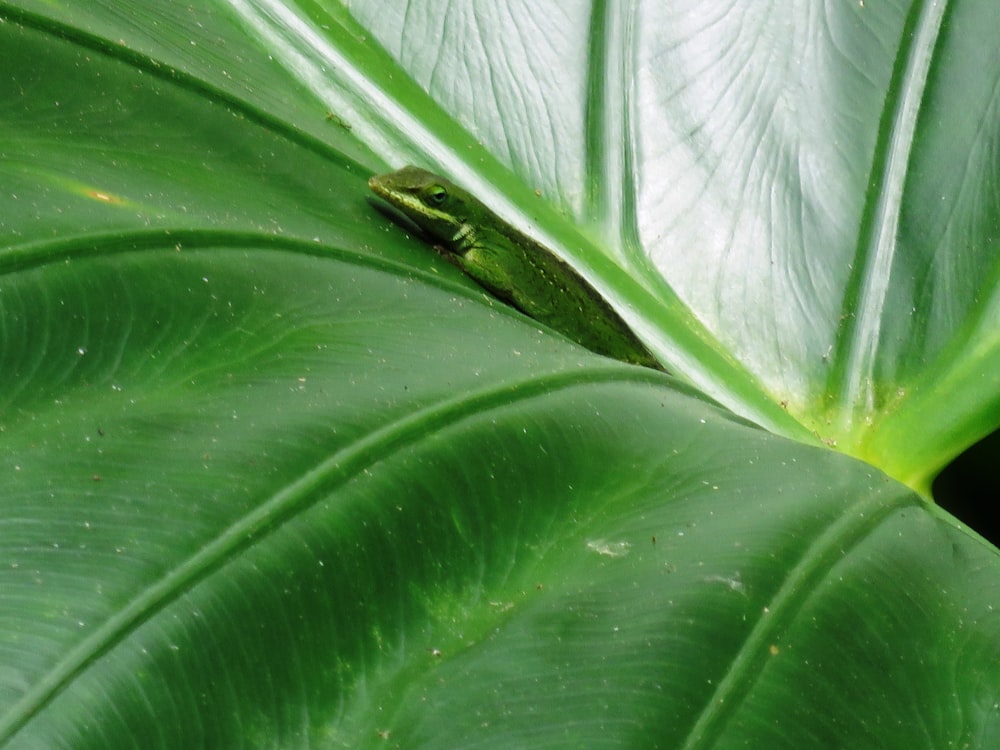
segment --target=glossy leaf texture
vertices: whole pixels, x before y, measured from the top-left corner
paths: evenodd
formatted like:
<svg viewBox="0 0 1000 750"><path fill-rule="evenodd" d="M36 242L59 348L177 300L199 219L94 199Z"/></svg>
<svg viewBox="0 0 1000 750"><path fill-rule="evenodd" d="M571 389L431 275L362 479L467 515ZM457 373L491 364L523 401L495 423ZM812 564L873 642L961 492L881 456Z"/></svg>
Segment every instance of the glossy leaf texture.
<svg viewBox="0 0 1000 750"><path fill-rule="evenodd" d="M990 80L995 66L959 34L990 36L990 4L771 9L755 4L560 5L368 3L343 6L233 1L226 3L0 3L0 196L0 748L233 747L991 747L1000 739L999 562L996 550L915 493L868 465L807 442L816 431L919 485L942 457L993 424L991 125ZM594 356L494 301L373 208L364 185L369 173L411 160L445 169L581 267L663 355L677 378Z"/></svg>
<svg viewBox="0 0 1000 750"><path fill-rule="evenodd" d="M370 3L360 0L350 5L415 79L528 185L539 187L597 241L593 248L554 227L555 244L583 267L593 269L674 371L740 413L784 434L797 435L770 407L780 403L823 440L879 466L921 489L952 457L1000 425L1000 322L998 244L1000 233L1000 107L996 96L1000 66L991 41L1000 33L1000 7L990 2L705 3L700 0L562 5L540 14L527 2L448 10L433 2ZM540 214L529 197L468 162L463 144L443 133L428 155L485 193L506 192L527 224ZM629 279L617 277L607 258L628 270Z"/></svg>

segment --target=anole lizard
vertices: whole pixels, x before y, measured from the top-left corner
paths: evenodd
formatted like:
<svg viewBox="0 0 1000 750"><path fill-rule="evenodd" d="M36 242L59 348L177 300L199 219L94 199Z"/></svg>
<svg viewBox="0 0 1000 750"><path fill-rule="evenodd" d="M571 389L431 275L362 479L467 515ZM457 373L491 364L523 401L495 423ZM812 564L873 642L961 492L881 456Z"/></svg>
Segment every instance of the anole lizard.
<svg viewBox="0 0 1000 750"><path fill-rule="evenodd" d="M371 177L368 184L371 190L419 226L450 260L490 293L594 352L630 363L662 370L664 369L603 297L566 263L546 248L509 225L472 195L443 178L420 168L409 166L394 172Z"/></svg>

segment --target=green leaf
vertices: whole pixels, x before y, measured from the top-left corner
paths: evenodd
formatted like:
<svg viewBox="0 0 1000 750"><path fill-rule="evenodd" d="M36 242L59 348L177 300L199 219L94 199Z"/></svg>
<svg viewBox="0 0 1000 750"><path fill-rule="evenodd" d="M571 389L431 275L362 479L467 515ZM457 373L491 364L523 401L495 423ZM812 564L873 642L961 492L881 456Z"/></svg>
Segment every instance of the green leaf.
<svg viewBox="0 0 1000 750"><path fill-rule="evenodd" d="M893 476L922 491L942 465L1000 422L997 325L997 39L1000 13L991 3L791 5L684 3L557 5L350 3L339 6L252 0L226 3L0 3L0 196L0 747L872 747L994 747L1000 738L998 551ZM620 309L676 377L601 359L495 301L373 208L364 183L370 173L409 161L444 171L573 263Z"/></svg>

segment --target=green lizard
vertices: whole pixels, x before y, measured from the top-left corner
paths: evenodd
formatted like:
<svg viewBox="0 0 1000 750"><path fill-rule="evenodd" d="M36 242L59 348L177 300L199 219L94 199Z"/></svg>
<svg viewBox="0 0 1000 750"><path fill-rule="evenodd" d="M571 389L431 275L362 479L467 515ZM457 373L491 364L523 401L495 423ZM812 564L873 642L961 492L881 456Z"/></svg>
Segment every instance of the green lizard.
<svg viewBox="0 0 1000 750"><path fill-rule="evenodd" d="M479 200L447 180L417 167L408 166L395 172L371 177L368 184L371 190L419 226L447 257L490 293L594 352L630 363L663 370L659 363L602 296L563 260L501 219Z"/></svg>

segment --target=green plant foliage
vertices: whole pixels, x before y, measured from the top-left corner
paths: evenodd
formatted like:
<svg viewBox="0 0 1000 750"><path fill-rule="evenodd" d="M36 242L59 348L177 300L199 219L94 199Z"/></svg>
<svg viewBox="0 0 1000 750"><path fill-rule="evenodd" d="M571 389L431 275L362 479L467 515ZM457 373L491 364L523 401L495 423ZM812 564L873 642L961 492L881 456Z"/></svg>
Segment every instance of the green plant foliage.
<svg viewBox="0 0 1000 750"><path fill-rule="evenodd" d="M629 5L247 2L0 2L0 601L0 748L352 747L477 748L993 747L1000 744L1000 560L995 549L919 494L946 461L1000 422L997 280L999 12L992 3L789 5L676 2ZM369 174L412 161L448 174L577 266L622 312L674 376L598 357L488 297L425 245L375 210L365 184Z"/></svg>

